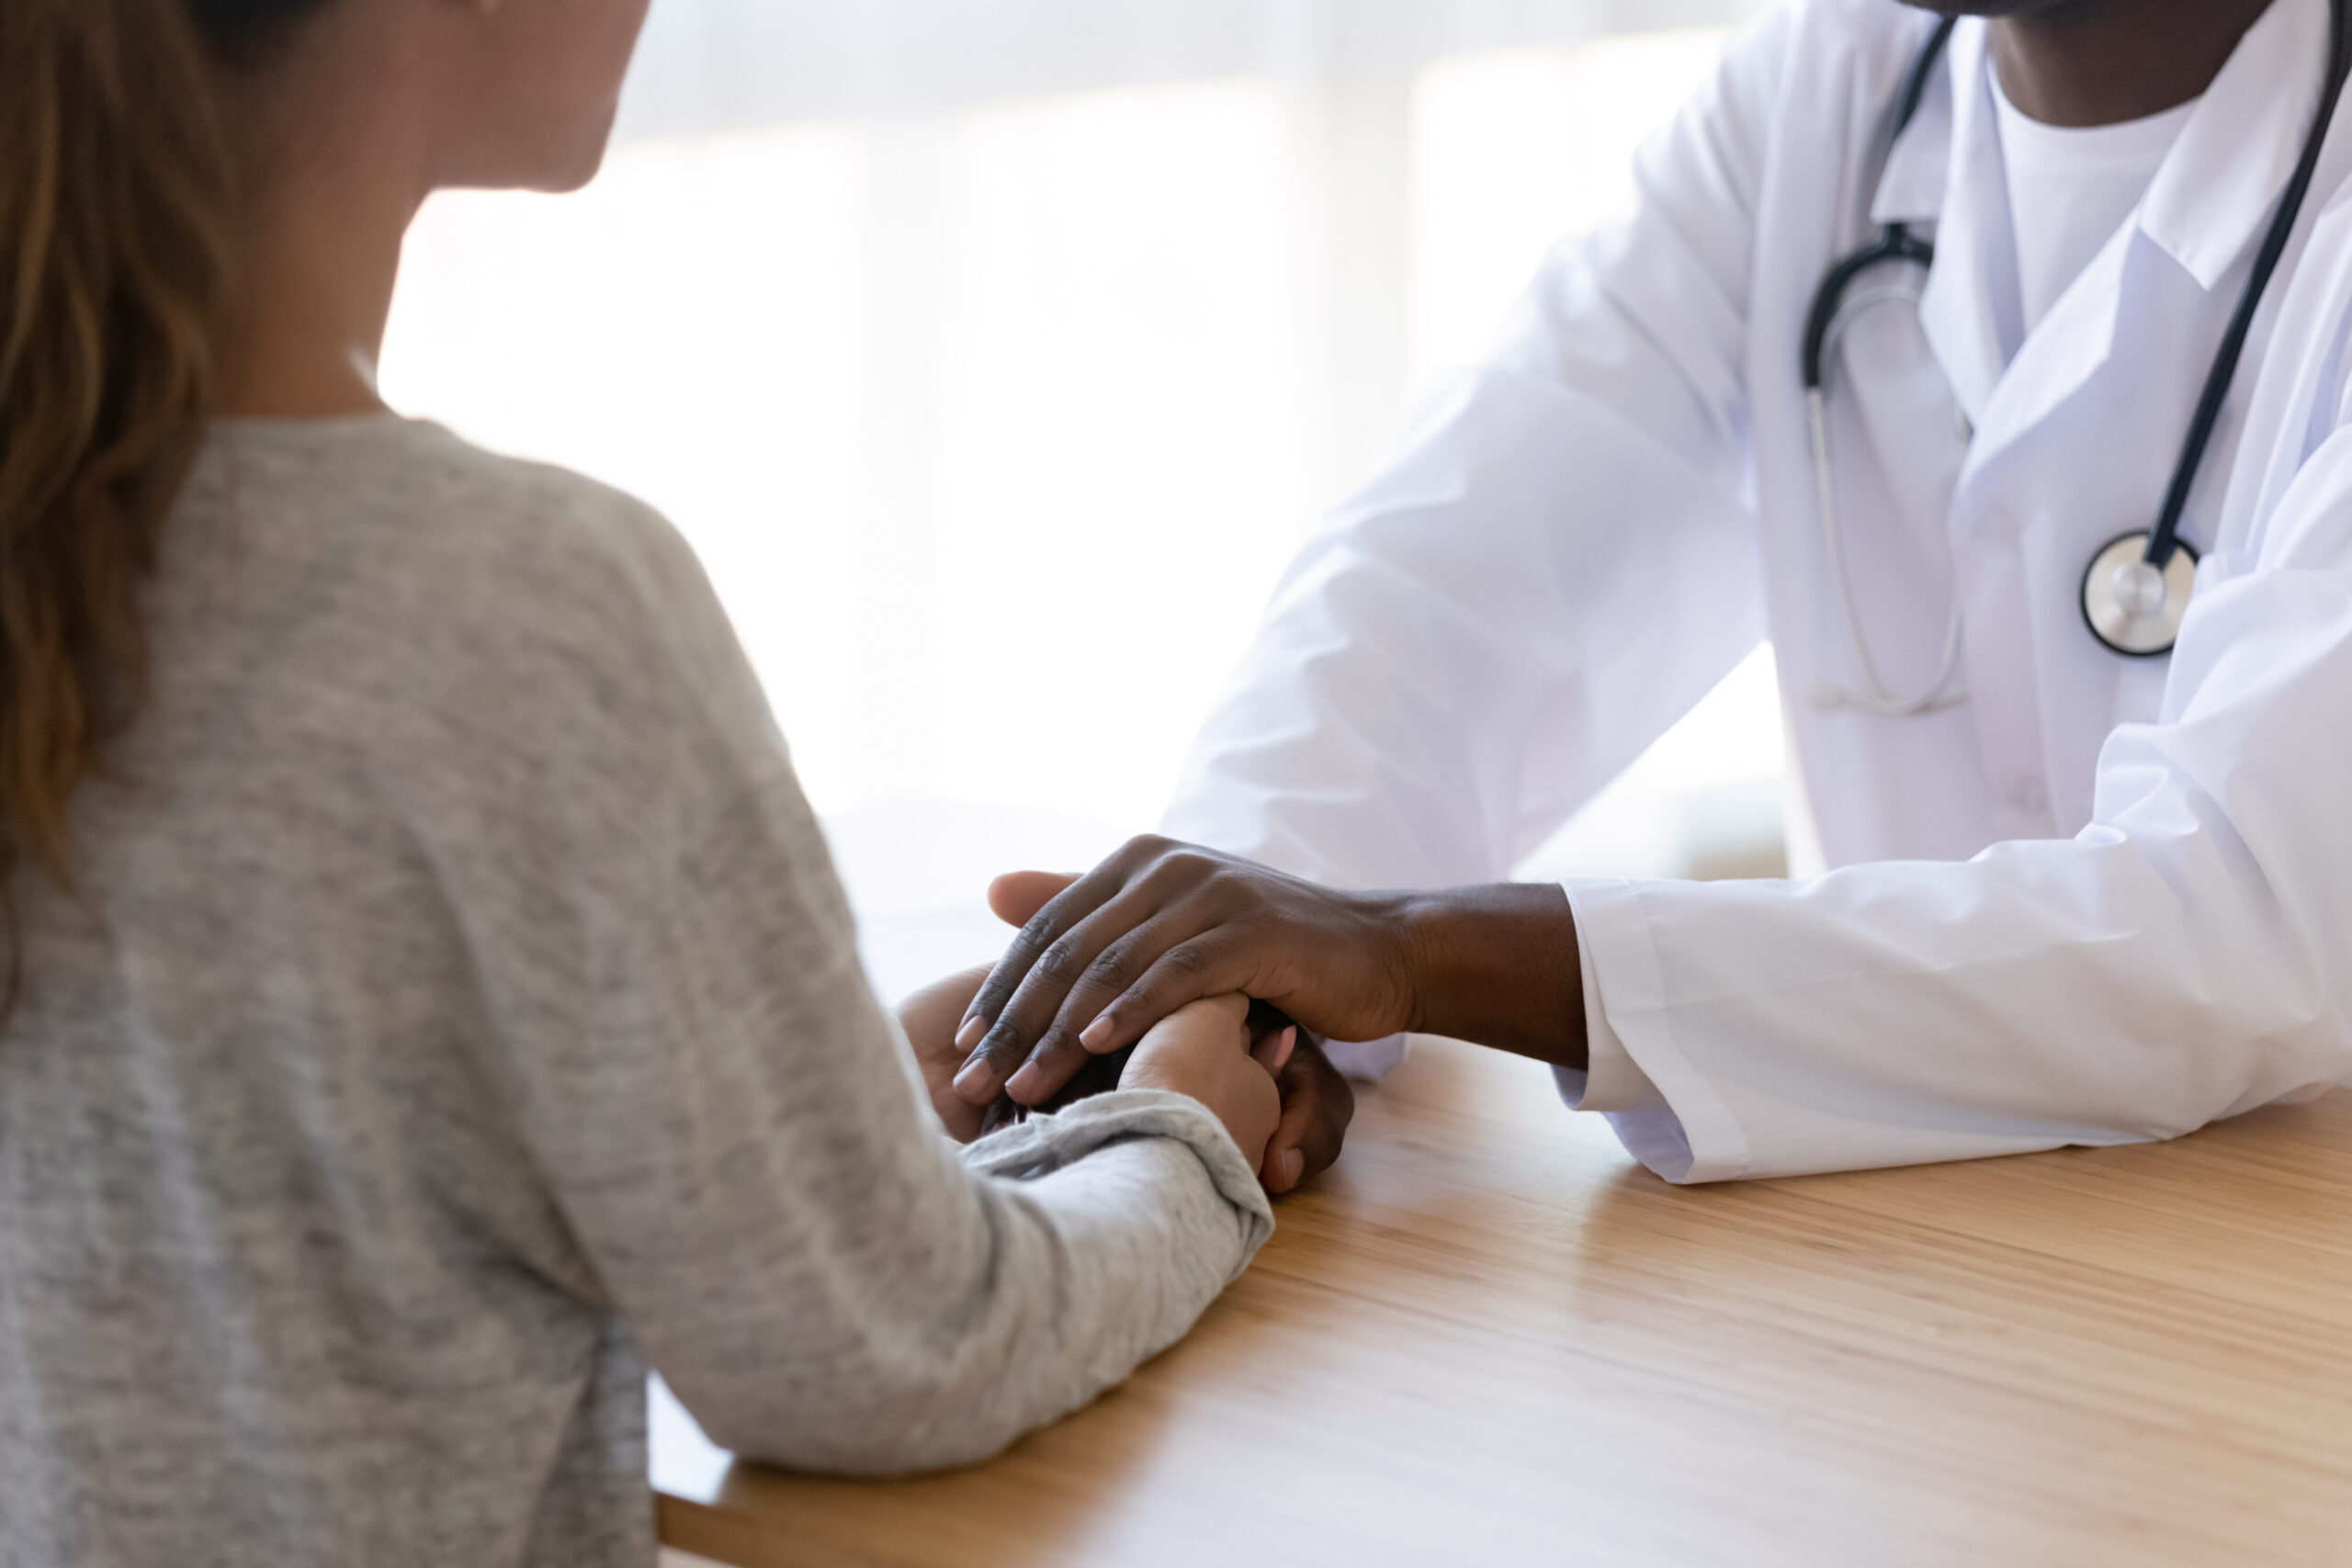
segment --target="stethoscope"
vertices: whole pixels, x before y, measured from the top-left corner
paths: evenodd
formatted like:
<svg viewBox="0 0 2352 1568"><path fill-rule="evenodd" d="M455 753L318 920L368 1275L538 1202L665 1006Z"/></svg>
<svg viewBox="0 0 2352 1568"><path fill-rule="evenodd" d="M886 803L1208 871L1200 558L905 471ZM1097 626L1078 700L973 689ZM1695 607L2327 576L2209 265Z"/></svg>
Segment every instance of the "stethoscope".
<svg viewBox="0 0 2352 1568"><path fill-rule="evenodd" d="M2154 658L2172 651L2193 592L2199 556L2178 535L2187 504L2220 419L2256 315L2296 227L2346 84L2347 0L2332 0L2331 65L2316 118L2203 389L2154 528L2122 533L2094 554L2081 581L2080 600L2084 623L2098 642L2121 657ZM1854 286L1872 271L1892 264L1925 269L1933 265L1935 248L1900 221L1883 225L1878 238L1835 264L1823 281L1809 313L1803 357L1818 501L1830 567L1866 689L1858 693L1829 686L1815 694L1815 705L1883 716L1912 716L1939 711L1963 700L1951 690L1962 659L1962 616L1955 591L1939 673L1921 695L1906 698L1889 690L1869 649L1847 567L1834 500L1825 371L1831 342L1850 318L1880 303L1917 298L1911 289L1886 283L1859 293ZM1904 82L1886 143L1890 148L1914 120L1959 20L1948 17L1935 27Z"/></svg>

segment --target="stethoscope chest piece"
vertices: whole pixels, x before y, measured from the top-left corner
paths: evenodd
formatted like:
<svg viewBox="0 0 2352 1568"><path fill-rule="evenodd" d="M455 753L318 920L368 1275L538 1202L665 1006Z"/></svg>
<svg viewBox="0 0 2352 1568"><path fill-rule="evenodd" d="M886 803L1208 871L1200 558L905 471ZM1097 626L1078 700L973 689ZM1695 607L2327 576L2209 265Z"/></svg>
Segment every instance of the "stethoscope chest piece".
<svg viewBox="0 0 2352 1568"><path fill-rule="evenodd" d="M2196 552L2185 543L2177 543L2167 565L2160 570L2147 560L2151 535L2144 530L2123 534L2102 548L2090 563L2083 581L2081 594L2084 619L2096 638L2113 652L2129 657L2150 658L2170 653L2177 637L2193 592L2198 562Z"/></svg>

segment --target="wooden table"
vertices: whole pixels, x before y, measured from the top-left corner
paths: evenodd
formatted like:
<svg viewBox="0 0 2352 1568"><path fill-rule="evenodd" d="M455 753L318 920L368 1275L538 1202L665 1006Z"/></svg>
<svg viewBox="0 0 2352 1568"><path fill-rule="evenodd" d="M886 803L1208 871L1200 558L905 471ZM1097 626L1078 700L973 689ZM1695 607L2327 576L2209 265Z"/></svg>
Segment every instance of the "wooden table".
<svg viewBox="0 0 2352 1568"><path fill-rule="evenodd" d="M668 1404L657 1421L654 1471L665 1540L732 1564L985 1568L1570 1562L2352 1564L2352 1092L2246 1117L2177 1144L1736 1187L1675 1190L1634 1167L1599 1122L1565 1113L1539 1068L1446 1043L1425 1043L1385 1088L1365 1094L1346 1158L1317 1187L1279 1207L1279 1234L1190 1337L1096 1404L978 1470L906 1483L845 1483L732 1465Z"/></svg>

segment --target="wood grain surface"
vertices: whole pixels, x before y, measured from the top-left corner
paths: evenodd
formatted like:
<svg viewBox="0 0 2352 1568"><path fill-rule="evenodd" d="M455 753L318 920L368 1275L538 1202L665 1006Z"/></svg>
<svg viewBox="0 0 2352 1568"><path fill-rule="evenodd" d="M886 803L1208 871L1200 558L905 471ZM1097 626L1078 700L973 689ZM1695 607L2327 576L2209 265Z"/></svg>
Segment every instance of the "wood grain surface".
<svg viewBox="0 0 2352 1568"><path fill-rule="evenodd" d="M833 1482L733 1464L659 1396L653 1467L665 1541L741 1568L1120 1568L1184 1564L1691 1563L2352 1564L2352 1092L2245 1117L2177 1144L1742 1186L1676 1190L1634 1167L1599 1122L1566 1113L1541 1068L1449 1043L1426 1041L1387 1085L1366 1094L1341 1167L1278 1209L1278 1235L1192 1337L1090 1408L970 1472L888 1483Z"/></svg>

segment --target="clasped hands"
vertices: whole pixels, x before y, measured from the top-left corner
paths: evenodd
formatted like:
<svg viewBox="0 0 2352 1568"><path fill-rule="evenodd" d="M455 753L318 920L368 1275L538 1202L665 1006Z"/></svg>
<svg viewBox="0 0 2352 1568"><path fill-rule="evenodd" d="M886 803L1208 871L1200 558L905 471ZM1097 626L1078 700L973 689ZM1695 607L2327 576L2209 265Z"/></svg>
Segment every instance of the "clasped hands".
<svg viewBox="0 0 2352 1568"><path fill-rule="evenodd" d="M935 1103L949 1131L974 1136L1001 1100L1032 1108L1050 1104L1096 1059L1136 1047L1120 1082L1177 1089L1211 1104L1276 1194L1335 1160L1353 1110L1353 1094L1310 1037L1369 1041L1408 1031L1442 1033L1577 1069L1587 1066L1581 966L1572 910L1559 886L1502 884L1432 892L1346 893L1238 859L1153 838L1140 838L1081 877L1023 872L999 878L989 893L992 908L1020 931L996 965L940 983L900 1008ZM1301 1027L1294 1048L1279 1026L1250 1032L1251 998ZM1280 1101L1272 1131L1259 1140L1271 1087Z"/></svg>
<svg viewBox="0 0 2352 1568"><path fill-rule="evenodd" d="M1354 1109L1353 1091L1315 1042L1274 1010L1296 987L1268 987L1265 975L1226 964L1193 975L1193 984L1143 992L1121 1008L1119 1032L1097 1028L1082 1045L1076 1039L1104 1012L1100 959L1117 938L1131 955L1172 945L1167 925L1110 932L1109 923L1147 908L1159 909L1202 884L1211 858L1155 840L1138 840L1085 877L1029 872L1001 877L989 892L992 909L1019 931L997 964L951 976L908 998L898 1010L936 1111L950 1134L967 1141L1003 1122L1012 1107L1047 1108L1114 1086L1168 1088L1200 1100L1226 1123L1270 1193L1284 1193L1336 1160ZM1227 931L1219 945L1245 945L1255 925ZM1271 879L1278 876L1246 862L1214 863ZM1194 913L1219 919L1234 911L1222 906ZM1335 1020L1324 1010L1316 1016L1327 1032ZM1329 898L1325 890L1297 882L1297 889Z"/></svg>

